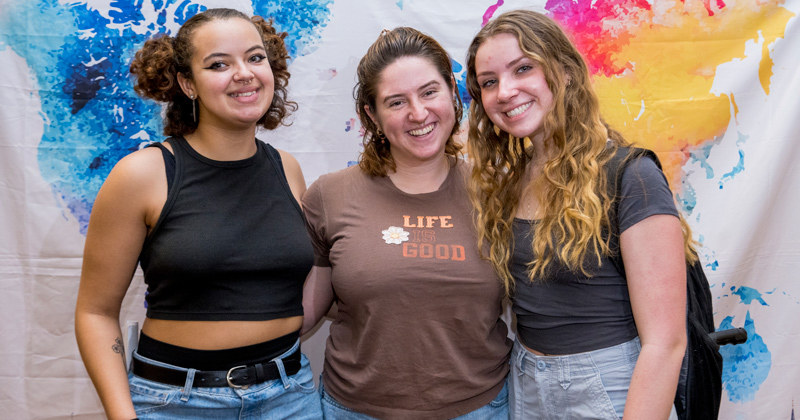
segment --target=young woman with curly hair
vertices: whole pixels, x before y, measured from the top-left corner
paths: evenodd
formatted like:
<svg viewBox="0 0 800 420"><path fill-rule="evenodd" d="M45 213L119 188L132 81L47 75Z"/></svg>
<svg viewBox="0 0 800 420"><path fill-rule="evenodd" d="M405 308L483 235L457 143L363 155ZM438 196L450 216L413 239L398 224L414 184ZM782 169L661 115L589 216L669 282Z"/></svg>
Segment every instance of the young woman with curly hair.
<svg viewBox="0 0 800 420"><path fill-rule="evenodd" d="M313 250L308 238L299 201L306 186L297 160L255 138L257 128L274 129L297 106L286 99L287 55L282 35L261 17L250 17L233 9L209 9L187 20L174 37L163 36L147 41L131 63L136 93L167 105L163 133L170 138L126 156L114 167L96 198L88 229L76 313L76 334L81 354L109 419L259 419L263 418L320 419L321 407L307 359L299 351L299 331L303 321L302 286L313 261ZM130 370L127 374L119 322L120 305L139 262L148 286L146 317Z"/></svg>
<svg viewBox="0 0 800 420"><path fill-rule="evenodd" d="M520 10L501 14L480 30L469 47L467 85L474 100L470 111L469 156L473 164L470 187L477 220L479 241L512 298L517 321L517 338L511 358L510 387L511 418L598 418L655 419L669 417L686 343L685 321L686 289L685 261L696 259L688 226L678 212L664 176L651 158L639 158L629 163L622 176L618 213L614 212L606 165L619 149L630 145L604 123L586 64L563 30L551 19L537 12ZM609 241L612 224L617 224L624 274L616 270Z"/></svg>

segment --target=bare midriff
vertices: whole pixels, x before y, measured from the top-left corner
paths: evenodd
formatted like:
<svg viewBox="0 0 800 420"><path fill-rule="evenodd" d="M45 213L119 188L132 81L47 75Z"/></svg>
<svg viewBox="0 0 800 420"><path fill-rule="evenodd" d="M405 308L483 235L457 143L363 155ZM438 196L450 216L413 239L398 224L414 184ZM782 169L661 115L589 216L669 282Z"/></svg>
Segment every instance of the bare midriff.
<svg viewBox="0 0 800 420"><path fill-rule="evenodd" d="M538 356L565 356L562 354L563 355L550 354L544 353L530 348L522 344L523 347L530 352Z"/></svg>
<svg viewBox="0 0 800 420"><path fill-rule="evenodd" d="M200 350L220 350L246 346L269 341L299 330L302 326L303 316L292 317L263 321L185 321L165 320L146 318L142 330L144 334L156 340L177 346Z"/></svg>

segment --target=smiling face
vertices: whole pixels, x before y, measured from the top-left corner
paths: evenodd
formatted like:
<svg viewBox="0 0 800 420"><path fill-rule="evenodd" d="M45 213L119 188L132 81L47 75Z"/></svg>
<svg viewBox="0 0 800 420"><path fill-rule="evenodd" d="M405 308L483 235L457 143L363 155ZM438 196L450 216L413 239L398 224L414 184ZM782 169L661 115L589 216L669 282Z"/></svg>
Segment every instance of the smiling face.
<svg viewBox="0 0 800 420"><path fill-rule="evenodd" d="M538 63L526 56L520 48L517 38L513 34L501 33L488 38L478 49L475 56L475 66L476 78L481 94L482 104L489 119L502 130L518 138L529 137L533 139L543 135L543 122L553 103L553 95L547 84L544 74Z"/></svg>
<svg viewBox="0 0 800 420"><path fill-rule="evenodd" d="M376 90L375 109L365 108L369 116L384 133L390 145L392 158L398 166L416 166L443 158L446 144L455 124L454 93L429 59L413 56L400 57L382 71Z"/></svg>
<svg viewBox="0 0 800 420"><path fill-rule="evenodd" d="M240 128L254 126L268 110L274 96L274 79L261 36L257 28L247 20L238 18L214 20L199 27L193 35L192 43L194 52L191 63L192 79L187 79L180 74L178 78L183 90L190 98L194 96L198 101L198 123L226 127Z"/></svg>

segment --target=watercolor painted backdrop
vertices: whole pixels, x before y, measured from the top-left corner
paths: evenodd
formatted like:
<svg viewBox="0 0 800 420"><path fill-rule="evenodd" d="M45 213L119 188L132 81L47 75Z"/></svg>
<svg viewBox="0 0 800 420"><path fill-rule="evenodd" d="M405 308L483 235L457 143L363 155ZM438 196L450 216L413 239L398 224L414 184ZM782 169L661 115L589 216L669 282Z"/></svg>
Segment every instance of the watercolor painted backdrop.
<svg viewBox="0 0 800 420"><path fill-rule="evenodd" d="M274 18L275 26L288 33L287 42L292 56L290 94L300 105L291 125L259 137L296 155L310 184L321 174L347 167L358 158L362 131L351 101L355 66L382 28L413 26L436 37L452 54L463 98L469 103L464 87L464 51L475 32L493 15L513 8L529 8L548 14L569 30L589 63L608 120L630 139L659 152L679 205L694 229L712 287L718 328L745 327L750 337L746 344L724 347L724 389L721 419L791 419L800 396L800 360L796 355L800 326L800 224L795 220L800 211L800 33L799 0L557 0L541 1L305 0L299 1L77 0L0 0L0 231L0 419L103 419L99 402L78 355L72 324L85 233L94 197L110 169L123 156L161 138L160 107L133 94L127 69L134 51L151 35L175 32L182 22L201 9L226 6ZM120 321L141 321L144 286L138 273L126 298ZM316 371L320 369L327 324L303 342Z"/></svg>

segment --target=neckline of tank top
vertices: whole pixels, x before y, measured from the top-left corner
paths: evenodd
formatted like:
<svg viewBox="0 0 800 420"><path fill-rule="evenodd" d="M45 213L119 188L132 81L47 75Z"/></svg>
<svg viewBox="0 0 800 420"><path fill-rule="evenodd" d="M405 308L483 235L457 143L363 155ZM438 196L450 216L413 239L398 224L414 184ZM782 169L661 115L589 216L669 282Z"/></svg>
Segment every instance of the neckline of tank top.
<svg viewBox="0 0 800 420"><path fill-rule="evenodd" d="M212 166L223 168L239 168L249 166L259 161L263 154L262 149L267 145L256 138L254 138L257 148L256 152L251 156L247 158L239 160L227 161L214 160L204 156L194 149L186 139L182 137L174 137L178 146L183 148L190 156L202 163Z"/></svg>

